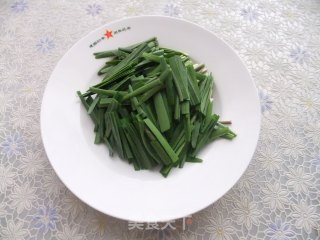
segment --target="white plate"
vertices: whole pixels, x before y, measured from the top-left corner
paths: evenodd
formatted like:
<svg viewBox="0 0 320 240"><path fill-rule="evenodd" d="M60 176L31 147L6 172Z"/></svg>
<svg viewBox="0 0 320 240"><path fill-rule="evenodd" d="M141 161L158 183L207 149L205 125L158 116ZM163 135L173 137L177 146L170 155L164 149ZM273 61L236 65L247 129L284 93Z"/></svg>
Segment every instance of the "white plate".
<svg viewBox="0 0 320 240"><path fill-rule="evenodd" d="M180 218L201 210L214 202L226 193L239 179L249 164L257 144L260 126L260 107L256 88L246 68L234 51L224 42L212 33L192 23L172 18L156 16L144 16L125 19L107 24L95 30L77 42L61 59L52 73L44 94L41 111L41 132L47 155L56 173L67 187L84 202L103 213L126 220L154 222ZM106 146L94 144L93 124L81 104L76 94L77 90L85 91L87 87L101 80L96 73L105 60L95 60L91 53L129 45L155 36L159 39L160 45L188 52L195 61L205 64L215 77L215 112L221 115L221 120L233 120L232 128L238 135L233 141L221 140L212 143L201 152L200 157L204 159L202 164L187 163L183 169L174 169L167 178L163 178L157 171L134 171L132 166L116 157L110 158ZM112 37L101 39L107 31L112 31ZM89 46L98 41L93 47Z"/></svg>

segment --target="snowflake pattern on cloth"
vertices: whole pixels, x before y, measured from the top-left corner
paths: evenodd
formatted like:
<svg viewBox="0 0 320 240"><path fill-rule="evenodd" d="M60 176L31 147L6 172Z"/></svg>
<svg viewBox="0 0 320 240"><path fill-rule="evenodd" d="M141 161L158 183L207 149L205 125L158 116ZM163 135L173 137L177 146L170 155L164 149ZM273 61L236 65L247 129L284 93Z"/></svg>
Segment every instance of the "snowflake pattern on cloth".
<svg viewBox="0 0 320 240"><path fill-rule="evenodd" d="M242 0L219 0L211 1L189 0L170 0L76 1L2 0L0 6L0 193L0 239L58 239L62 240L103 239L153 239L169 239L198 240L202 239L247 240L259 239L282 240L320 239L320 77L320 2L316 0ZM226 195L210 206L186 219L179 219L166 224L162 223L134 224L99 213L78 200L61 182L52 169L45 154L40 135L39 118L42 96L48 79L55 65L67 50L81 37L105 23L122 18L137 15L162 15L181 18L194 22L213 32L232 46L247 66L258 88L261 105L262 125L258 146L252 162L241 179Z"/></svg>

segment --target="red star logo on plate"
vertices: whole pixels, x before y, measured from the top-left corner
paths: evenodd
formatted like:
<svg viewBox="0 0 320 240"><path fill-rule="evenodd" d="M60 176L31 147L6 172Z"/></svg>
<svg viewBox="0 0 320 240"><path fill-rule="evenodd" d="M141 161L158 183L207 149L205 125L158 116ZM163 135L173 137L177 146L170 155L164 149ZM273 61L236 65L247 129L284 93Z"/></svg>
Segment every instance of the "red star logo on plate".
<svg viewBox="0 0 320 240"><path fill-rule="evenodd" d="M111 37L113 37L112 32L112 31L107 30L105 34L104 34L107 38L108 39Z"/></svg>

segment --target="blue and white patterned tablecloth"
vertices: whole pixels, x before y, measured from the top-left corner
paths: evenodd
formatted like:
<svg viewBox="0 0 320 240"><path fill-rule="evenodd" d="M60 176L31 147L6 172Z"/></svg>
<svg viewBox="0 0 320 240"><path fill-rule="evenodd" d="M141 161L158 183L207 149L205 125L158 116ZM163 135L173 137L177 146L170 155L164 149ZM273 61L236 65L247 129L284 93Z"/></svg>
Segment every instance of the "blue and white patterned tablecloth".
<svg viewBox="0 0 320 240"><path fill-rule="evenodd" d="M208 239L226 240L235 239L309 240L320 239L320 0L213 0L209 1L191 0L163 1L139 0L85 0L77 1L55 0L0 0L0 236L0 240L19 239L58 239L62 240L105 239ZM258 87L261 101L262 127L258 148L250 165L243 177L224 197L209 207L189 218L163 224L142 224L130 223L101 214L82 203L64 187L53 171L47 159L41 140L39 125L39 113L44 88L55 65L67 50L80 38L100 25L124 17L144 14L157 14L173 16L190 20L212 31L231 45L240 55L249 69Z"/></svg>

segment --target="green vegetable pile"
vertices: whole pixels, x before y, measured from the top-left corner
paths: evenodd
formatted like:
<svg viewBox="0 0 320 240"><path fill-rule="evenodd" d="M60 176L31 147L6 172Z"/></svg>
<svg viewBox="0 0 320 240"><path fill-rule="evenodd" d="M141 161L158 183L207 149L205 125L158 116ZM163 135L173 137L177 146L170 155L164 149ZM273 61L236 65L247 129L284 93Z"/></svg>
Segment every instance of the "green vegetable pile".
<svg viewBox="0 0 320 240"><path fill-rule="evenodd" d="M165 178L172 168L178 166L182 168L186 162L202 162L202 160L196 157L199 151L207 144L219 138L232 139L237 135L219 121L219 115L212 113L213 103L211 98L213 86L213 78L211 74L207 74L204 65L194 64L187 54L167 48L160 47L156 38L127 47L109 51L94 53L96 59L107 58L109 59L97 74L103 76L102 82L89 88L86 93L76 92L95 125L95 144L105 143L108 147L111 157L115 151L122 158L133 164L135 170L150 169L160 165L162 174Z"/></svg>

